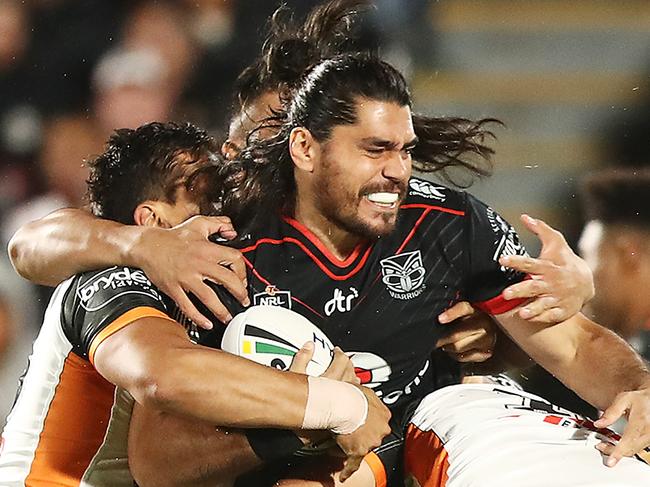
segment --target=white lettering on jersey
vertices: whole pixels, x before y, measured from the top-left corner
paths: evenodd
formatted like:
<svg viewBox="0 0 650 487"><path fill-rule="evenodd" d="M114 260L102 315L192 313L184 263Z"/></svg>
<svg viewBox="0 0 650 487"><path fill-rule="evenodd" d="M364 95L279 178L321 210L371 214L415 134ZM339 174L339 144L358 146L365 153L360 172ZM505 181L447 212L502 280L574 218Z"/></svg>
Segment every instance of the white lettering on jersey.
<svg viewBox="0 0 650 487"><path fill-rule="evenodd" d="M326 316L330 316L337 311L341 313L349 312L352 308L352 303L354 299L358 298L359 294L356 288L350 286L349 290L350 292L346 295L338 288L334 290L333 298L325 303L324 310Z"/></svg>
<svg viewBox="0 0 650 487"><path fill-rule="evenodd" d="M493 260L497 263L501 256L516 255L528 255L524 247L520 242L516 232L512 226L491 208L487 207L487 216L492 228L499 240L493 255ZM500 266L501 271L507 274L515 272L513 270Z"/></svg>
<svg viewBox="0 0 650 487"><path fill-rule="evenodd" d="M368 352L347 352L348 355L355 368L355 373L363 386L373 389L377 396L386 404L390 405L396 402L404 395L410 395L413 391L421 382L430 365L429 360L427 360L422 368L418 373L403 389L387 392L381 389L384 384L389 381L392 371L390 365L381 357L375 354Z"/></svg>
<svg viewBox="0 0 650 487"><path fill-rule="evenodd" d="M146 276L143 271L136 269L112 267L93 276L90 280L83 282L80 280L77 286L76 293L81 302L81 306L88 311L96 311L102 308L114 300L119 298L127 294L144 294L162 302L160 294L154 289L153 285ZM106 299L100 299L90 303L97 293L110 289L116 289L130 287L132 288L114 295L107 293Z"/></svg>
<svg viewBox="0 0 650 487"><path fill-rule="evenodd" d="M267 286L263 293L258 293L253 296L253 305L264 305L281 307L291 309L292 305L291 292L284 290L280 290L274 286Z"/></svg>
<svg viewBox="0 0 650 487"><path fill-rule="evenodd" d="M429 199L435 199L443 202L446 200L446 196L443 191L447 189L441 186L436 186L429 182L417 179L411 179L409 182L410 194L420 196Z"/></svg>
<svg viewBox="0 0 650 487"><path fill-rule="evenodd" d="M382 281L386 286L390 295L394 298L403 300L415 298L421 294L426 287L424 283L426 272L424 267L420 250L398 254L394 256L386 258L380 261L382 276Z"/></svg>

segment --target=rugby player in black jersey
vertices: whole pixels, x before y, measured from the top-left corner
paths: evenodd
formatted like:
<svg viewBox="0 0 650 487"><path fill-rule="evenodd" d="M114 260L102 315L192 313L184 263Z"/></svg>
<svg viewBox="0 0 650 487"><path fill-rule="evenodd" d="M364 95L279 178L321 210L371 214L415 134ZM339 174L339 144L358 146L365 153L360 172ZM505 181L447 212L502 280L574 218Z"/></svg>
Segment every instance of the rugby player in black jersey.
<svg viewBox="0 0 650 487"><path fill-rule="evenodd" d="M56 288L14 407L2 436L3 442L0 458L0 477L3 485L55 486L133 486L126 459L126 441L133 398L141 404L215 424L232 427L282 427L338 431L337 440L350 456L349 469L354 470L364 455L388 433L388 410L370 389L325 378L308 378L304 375L280 372L191 342L194 331L175 306L138 269L117 266L78 274ZM106 151L90 161L89 196L91 208L98 217L126 223L164 228L176 225L201 212L207 214L215 203L210 198L218 155L218 146L205 132L190 125L151 123L135 130L119 129L109 140ZM239 273L243 272L235 251L218 245L215 251ZM339 351L328 373L344 375L348 359ZM231 231L230 225L219 218L204 220L210 231ZM317 402L313 396L337 399ZM237 456L222 456L236 462Z"/></svg>
<svg viewBox="0 0 650 487"><path fill-rule="evenodd" d="M349 56L323 62L310 75L290 106L288 122L277 137L255 144L233 163L235 181L247 184L253 191L236 197L232 216L258 217L263 228L253 228L253 241L243 251L252 272L248 279L255 299L291 307L311 318L356 358L360 374L396 411L431 388L427 375L430 351L440 329L435 323L436 314L462 296L496 315L539 361L571 383L590 399L603 406L613 399L613 391L642 387L648 376L634 354L612 335L580 317L552 327L526 324L513 312L518 303L507 303L500 294L504 287L524 277L503 270L498 258L521 251L514 230L496 213L470 196L418 179L410 179L410 156L404 149L415 137L414 125L421 130L421 145L432 135L411 122L408 93L400 76L391 67L370 58ZM597 364L607 385L605 391L592 391L584 384L590 377L591 355L598 356L598 344L607 342L616 359L622 359L612 376L601 363ZM386 473L364 478L376 462L350 480L380 484ZM620 397L636 401L634 407L644 413L647 391ZM283 193L264 181L285 183L290 190ZM337 110L346 103L355 107L336 119ZM418 152L418 162L441 153ZM630 371L620 384L612 384L624 370ZM370 177L384 184L372 187L365 181ZM405 197L407 183L409 195L398 210L397 202ZM631 434L627 442L646 441ZM346 258L332 254L342 247ZM296 176L294 188L286 177ZM244 199L252 195L251 208ZM572 361L577 349L580 360ZM285 215L278 219L275 210Z"/></svg>
<svg viewBox="0 0 650 487"><path fill-rule="evenodd" d="M184 294L181 288L180 290L178 286L171 286L169 287L173 290L171 291L177 290L176 294L180 296L179 300L181 305L182 304L186 304L187 306L187 302L183 300ZM343 296L339 296L337 297L335 296L331 299L333 299L332 303L331 303L334 308L338 307L340 303L344 302ZM98 236L102 235L102 230L109 230L110 228L114 228L116 227L111 227L108 225L106 225L102 227L98 226L101 224L98 224L96 233L94 235ZM128 243L128 237L125 239L123 238L129 234L123 233L126 231L123 229L119 231L121 232L115 235L115 239L117 239L113 242L121 240L120 239L120 234L124 240L122 240L122 242L127 241ZM222 311L222 308L217 308L217 306L219 306L214 299L213 297L212 300L207 300L208 304L212 304L217 310L219 312L223 312L223 316L227 317L227 313ZM50 229L54 226L56 226L58 222L56 220L57 216L55 216L51 218L50 217L49 222L45 223L45 225L49 225ZM109 255L115 255L115 249L119 249L121 247L117 245L115 246L114 246L112 250L109 250ZM273 93L266 92L265 95L269 95L269 99L273 99ZM202 240L203 235L201 235L196 239L197 241ZM101 258L105 258L107 254L103 253ZM182 286L186 288L191 288L191 286L186 285ZM545 298L547 303L548 303L548 298ZM200 282L199 286L201 286L202 282L198 281ZM528 262L532 262L529 260L525 261ZM543 227L541 231L544 231ZM536 291L539 293L539 289ZM544 302L544 300L543 300L539 302ZM106 246L103 247L106 249ZM203 243L205 243L204 240ZM232 142L232 137L231 140Z"/></svg>

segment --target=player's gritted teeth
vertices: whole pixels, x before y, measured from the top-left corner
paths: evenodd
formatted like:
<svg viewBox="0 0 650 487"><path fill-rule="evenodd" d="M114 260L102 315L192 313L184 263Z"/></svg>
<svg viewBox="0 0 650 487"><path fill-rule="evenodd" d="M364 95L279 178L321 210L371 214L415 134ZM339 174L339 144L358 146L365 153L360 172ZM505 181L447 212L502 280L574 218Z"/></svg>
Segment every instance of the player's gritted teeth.
<svg viewBox="0 0 650 487"><path fill-rule="evenodd" d="M365 198L371 203L383 209L394 209L398 206L398 202L400 198L398 193L383 192L376 192L369 194L365 195Z"/></svg>
<svg viewBox="0 0 650 487"><path fill-rule="evenodd" d="M360 193L363 201L364 199L373 209L373 210L381 213L392 212L396 211L406 195L406 183L396 183L398 184L393 184L378 186L364 188Z"/></svg>

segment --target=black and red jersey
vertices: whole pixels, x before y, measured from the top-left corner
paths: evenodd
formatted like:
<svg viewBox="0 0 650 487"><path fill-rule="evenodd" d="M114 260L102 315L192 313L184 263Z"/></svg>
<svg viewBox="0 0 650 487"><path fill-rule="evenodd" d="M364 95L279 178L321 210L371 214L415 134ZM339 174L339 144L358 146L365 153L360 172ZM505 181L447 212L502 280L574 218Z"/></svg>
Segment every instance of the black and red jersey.
<svg viewBox="0 0 650 487"><path fill-rule="evenodd" d="M506 301L500 296L504 288L522 279L524 275L501 267L497 260L503 254L525 254L514 229L492 209L467 193L454 190L413 177L409 183L409 193L401 208L395 230L392 235L359 245L346 259L341 260L332 255L311 232L297 221L287 217L269 220L242 250L249 269L249 290L253 304L269 304L287 307L302 314L323 330L335 345L350 353L358 375L364 384L373 388L389 407L415 399L433 390L430 358L436 341L444 332L444 326L437 321L437 315L459 300L467 300L488 313L499 314L517 306L521 301Z"/></svg>

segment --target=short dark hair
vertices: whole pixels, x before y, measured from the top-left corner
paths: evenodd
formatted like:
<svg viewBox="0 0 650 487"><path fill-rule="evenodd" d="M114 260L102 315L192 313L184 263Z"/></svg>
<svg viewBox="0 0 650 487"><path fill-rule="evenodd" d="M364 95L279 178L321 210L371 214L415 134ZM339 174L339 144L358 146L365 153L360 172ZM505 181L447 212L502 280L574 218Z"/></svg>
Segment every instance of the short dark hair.
<svg viewBox="0 0 650 487"><path fill-rule="evenodd" d="M650 168L618 168L603 170L593 173L584 180L582 187L583 205L585 213L588 219L601 221L606 224L621 224L650 229Z"/></svg>
<svg viewBox="0 0 650 487"><path fill-rule="evenodd" d="M178 188L184 187L196 195L196 202L203 211L207 211L213 200L208 192L202 191L207 187L213 188L214 184L204 181L203 176L213 178L220 160L218 143L204 131L190 124L163 123L153 122L134 129L117 129L110 138L103 153L86 163L90 170L87 195L91 209L95 215L127 224L132 223L134 210L141 203L147 200L159 200L174 204ZM199 183L202 187L194 190Z"/></svg>

